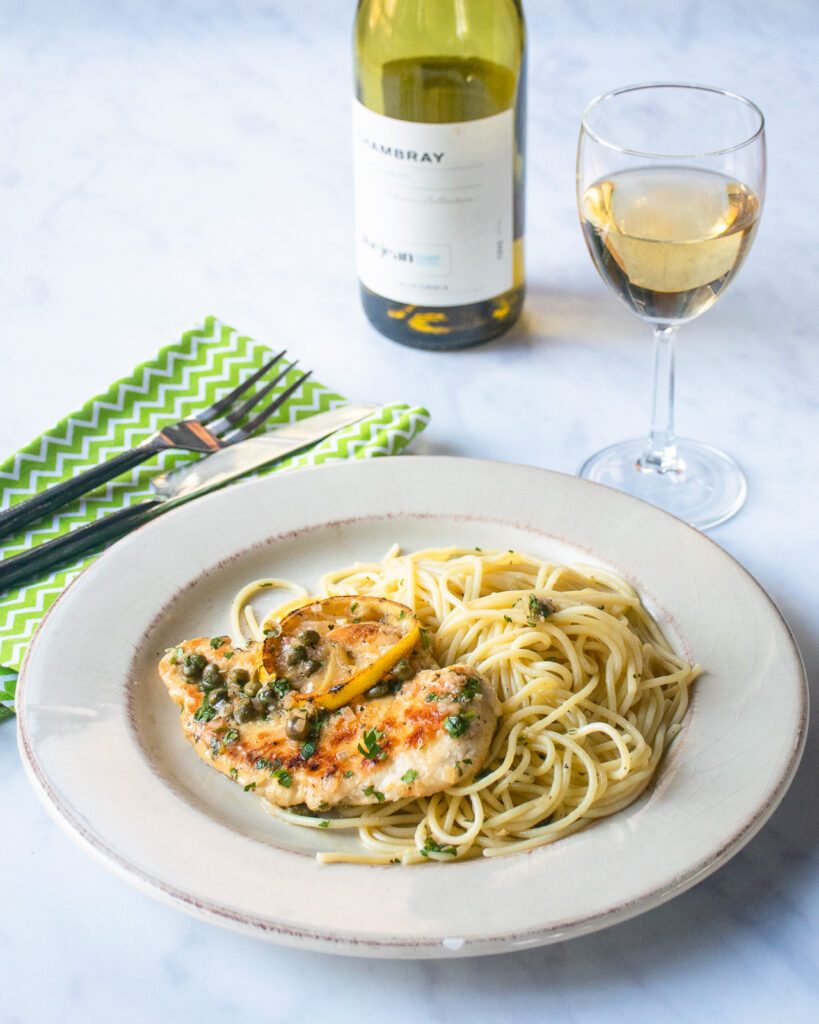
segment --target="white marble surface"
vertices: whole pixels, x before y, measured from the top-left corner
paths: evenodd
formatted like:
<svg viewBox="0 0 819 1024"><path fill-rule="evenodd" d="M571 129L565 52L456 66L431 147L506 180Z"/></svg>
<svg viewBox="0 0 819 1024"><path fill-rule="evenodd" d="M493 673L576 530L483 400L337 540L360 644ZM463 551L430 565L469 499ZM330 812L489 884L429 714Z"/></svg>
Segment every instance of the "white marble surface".
<svg viewBox="0 0 819 1024"><path fill-rule="evenodd" d="M529 291L525 321L507 337L475 351L443 355L406 350L379 339L359 311L352 266L348 103L351 0L231 0L0 2L0 280L3 372L0 451L9 452L209 312L270 343L286 342L324 379L351 397L425 402L433 422L418 450L516 460L572 472L589 451L645 428L649 371L648 332L615 303L596 276L581 240L573 201L573 156L578 118L585 100L608 87L640 79L708 81L752 96L768 114L770 174L767 204L755 250L728 296L701 320L684 329L679 360L679 429L732 451L749 473L750 499L740 515L711 534L761 581L787 615L813 674L819 662L817 502L818 369L814 299L817 257L811 214L819 152L815 127L819 10L815 2L692 2L528 0L531 39L528 251ZM274 948L195 921L151 901L91 861L50 822L22 775L12 725L0 726L0 807L5 828L0 843L0 1022L300 1019L422 1021L813 1021L819 1018L819 814L815 793L819 751L813 734L796 781L773 820L736 859L695 890L629 923L564 945L487 960L394 963L336 959Z"/></svg>

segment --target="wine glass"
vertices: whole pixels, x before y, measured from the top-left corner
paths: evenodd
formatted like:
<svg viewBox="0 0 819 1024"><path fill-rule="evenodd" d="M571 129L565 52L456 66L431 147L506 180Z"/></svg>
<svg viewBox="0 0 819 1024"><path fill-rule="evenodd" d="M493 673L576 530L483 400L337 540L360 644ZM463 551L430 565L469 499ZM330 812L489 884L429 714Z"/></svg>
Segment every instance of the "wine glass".
<svg viewBox="0 0 819 1024"><path fill-rule="evenodd" d="M731 457L708 444L674 437L674 340L680 325L693 319L714 304L743 263L755 235L763 202L765 183L764 117L751 101L719 89L688 84L658 83L621 88L594 99L583 114L577 154L577 190L579 211L586 242L599 273L624 304L653 327L655 342L653 404L648 439L618 442L592 456L581 466L580 475L642 498L704 530L729 518L742 506L748 491L744 475Z"/></svg>

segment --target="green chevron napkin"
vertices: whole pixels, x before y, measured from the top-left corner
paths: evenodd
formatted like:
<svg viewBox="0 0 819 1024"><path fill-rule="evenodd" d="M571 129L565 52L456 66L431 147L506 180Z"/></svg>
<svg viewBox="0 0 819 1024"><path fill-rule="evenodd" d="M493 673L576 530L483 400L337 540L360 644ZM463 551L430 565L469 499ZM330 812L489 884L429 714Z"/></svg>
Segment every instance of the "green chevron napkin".
<svg viewBox="0 0 819 1024"><path fill-rule="evenodd" d="M4 509L123 450L133 447L163 425L195 413L231 390L270 357L270 349L209 316L201 327L190 331L89 402L0 465L0 509ZM0 597L0 721L11 716L17 673L35 628L63 589L94 559L93 555ZM397 454L425 427L430 417L425 409L393 403L320 443L314 448L262 473L346 459ZM163 454L55 514L51 518L0 542L0 559L18 553L109 512L134 504L151 495L149 480L165 466L176 466L196 456L176 452ZM311 377L269 421L269 429L344 404L344 399ZM300 374L295 369L278 386L281 391Z"/></svg>

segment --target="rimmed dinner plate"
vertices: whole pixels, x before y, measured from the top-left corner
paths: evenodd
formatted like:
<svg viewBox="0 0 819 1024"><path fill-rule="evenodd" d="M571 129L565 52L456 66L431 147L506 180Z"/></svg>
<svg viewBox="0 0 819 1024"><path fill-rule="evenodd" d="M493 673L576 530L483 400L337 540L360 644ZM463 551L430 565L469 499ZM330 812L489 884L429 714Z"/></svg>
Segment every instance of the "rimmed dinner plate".
<svg viewBox="0 0 819 1024"><path fill-rule="evenodd" d="M270 477L235 486L169 513L113 546L61 596L39 628L26 660L19 688L19 743L30 778L52 815L91 853L138 888L203 918L288 945L341 953L407 958L494 953L556 941L625 919L673 897L708 875L739 850L769 818L794 774L806 735L807 688L798 652L784 620L756 582L717 545L673 517L610 489L544 470L475 460L407 457L343 464ZM677 648L704 666L683 729L661 765L655 784L631 807L549 847L502 858L409 867L318 864L313 852L338 845L338 835L292 827L265 815L261 802L203 764L180 734L178 715L155 672L163 650L183 637L226 633L229 601L244 582L266 574L294 579L310 587L329 569L380 557L394 541L408 550L445 545L516 548L549 558L603 564L630 578Z"/></svg>

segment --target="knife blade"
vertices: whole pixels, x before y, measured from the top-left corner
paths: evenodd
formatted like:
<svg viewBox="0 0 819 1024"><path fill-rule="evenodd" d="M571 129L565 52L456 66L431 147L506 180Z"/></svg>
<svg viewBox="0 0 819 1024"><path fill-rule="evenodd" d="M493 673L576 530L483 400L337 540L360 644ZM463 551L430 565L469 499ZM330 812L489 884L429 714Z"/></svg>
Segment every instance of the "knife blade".
<svg viewBox="0 0 819 1024"><path fill-rule="evenodd" d="M184 468L159 475L151 483L158 496L107 515L94 522L0 563L0 592L34 579L57 566L63 566L80 556L95 550L153 519L163 512L216 489L249 472L309 448L336 432L371 415L378 407L374 405L356 404L317 414L264 435L253 437L207 456Z"/></svg>
<svg viewBox="0 0 819 1024"><path fill-rule="evenodd" d="M338 430L351 425L372 414L378 406L359 403L348 405L326 412L314 415L262 435L252 437L231 447L216 452L189 465L153 478L151 486L162 500L179 500L212 490L238 477L317 443Z"/></svg>

